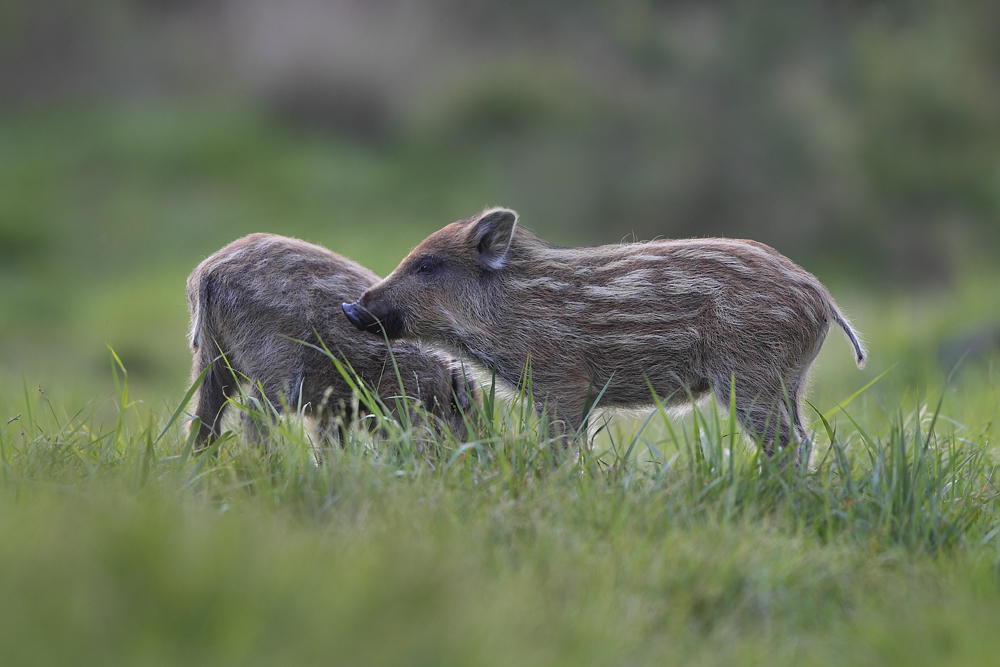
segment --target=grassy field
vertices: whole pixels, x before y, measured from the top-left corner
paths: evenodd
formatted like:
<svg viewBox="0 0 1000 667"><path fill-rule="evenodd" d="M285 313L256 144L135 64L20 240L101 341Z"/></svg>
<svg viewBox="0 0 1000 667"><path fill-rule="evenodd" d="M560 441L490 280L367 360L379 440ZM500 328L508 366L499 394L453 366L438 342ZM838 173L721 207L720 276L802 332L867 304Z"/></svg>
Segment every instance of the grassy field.
<svg viewBox="0 0 1000 667"><path fill-rule="evenodd" d="M103 425L86 414L72 416L29 392L27 402L4 397L0 409L21 414L0 433L3 545L0 560L0 635L9 664L661 664L666 660L710 664L987 664L1000 646L997 635L1000 508L995 479L995 385L970 383L929 404L880 405L861 396L819 425L812 471L799 473L757 456L754 444L734 436L728 410L705 406L683 421L655 412L644 432L618 421L577 456L552 452L520 401L501 405L465 444L386 422L387 435L376 440L357 430L343 448L315 451L300 420L283 420L266 453L229 434L215 456L192 454L177 421L148 417L133 404L125 375L119 374L120 389L111 400L119 418ZM950 405L977 391L993 395L993 410L967 426L949 418Z"/></svg>
<svg viewBox="0 0 1000 667"><path fill-rule="evenodd" d="M427 232L489 204L510 203L488 169L416 145L380 152L325 139L286 135L259 119L223 111L167 114L131 109L128 113L6 118L0 125L0 177L7 186L0 204L0 555L0 644L6 664L370 664L455 665L660 664L990 664L1000 649L1000 498L995 477L1000 409L995 351L951 359L954 343L1000 312L995 269L971 261L947 288L916 294L870 290L841 276L821 276L870 341L871 364L858 373L843 337L834 332L818 360L811 395L815 449L810 470L797 472L758 457L756 444L735 435L728 406L703 405L686 417L614 418L588 446L554 454L522 401L500 402L465 444L387 422L379 439L357 430L343 448L315 450L300 419L283 420L266 451L247 444L237 431L224 438L216 456L193 455L183 432L182 400L188 368L183 278L200 259L237 236L259 230L293 234L329 246L385 273ZM552 241L573 243L573 233L539 224L530 225Z"/></svg>

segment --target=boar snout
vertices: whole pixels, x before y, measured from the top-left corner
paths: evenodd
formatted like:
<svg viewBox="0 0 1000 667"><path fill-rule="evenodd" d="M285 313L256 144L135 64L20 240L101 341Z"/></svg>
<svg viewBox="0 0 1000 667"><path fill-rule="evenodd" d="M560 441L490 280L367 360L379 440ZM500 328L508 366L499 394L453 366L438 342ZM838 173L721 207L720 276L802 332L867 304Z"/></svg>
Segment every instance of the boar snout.
<svg viewBox="0 0 1000 667"><path fill-rule="evenodd" d="M396 311L390 311L386 313L376 313L362 305L360 300L353 303L343 303L342 308L345 315L354 327L361 331L380 336L385 336L390 339L399 338L402 332L402 323L401 318Z"/></svg>
<svg viewBox="0 0 1000 667"><path fill-rule="evenodd" d="M373 333L379 333L378 320L356 303L342 303L342 308L345 315L354 327L361 331L370 331Z"/></svg>

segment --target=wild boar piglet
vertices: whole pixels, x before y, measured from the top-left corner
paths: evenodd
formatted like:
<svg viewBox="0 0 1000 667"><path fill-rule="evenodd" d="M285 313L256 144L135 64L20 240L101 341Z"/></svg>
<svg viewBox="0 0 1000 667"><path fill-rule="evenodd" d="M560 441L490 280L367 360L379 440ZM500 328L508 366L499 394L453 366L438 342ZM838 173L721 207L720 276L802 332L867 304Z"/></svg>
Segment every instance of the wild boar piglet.
<svg viewBox="0 0 1000 667"><path fill-rule="evenodd" d="M807 374L833 322L843 329L851 343L859 369L867 357L861 340L819 280L773 249L759 242L716 238L658 241L578 248L552 246L517 224L517 213L507 209L493 209L444 227L421 242L391 274L342 309L356 328L392 338L424 340L442 346L491 370L509 386L521 384L529 359L535 406L549 405L568 428L579 429L589 403L603 390L600 406L636 410L653 404L650 386L665 404L679 404L713 391L721 404L729 405L731 381L735 377L737 418L752 436L763 440L767 451L808 437L799 414Z"/></svg>
<svg viewBox="0 0 1000 667"><path fill-rule="evenodd" d="M326 354L299 341L322 347L320 340L341 362L345 362L395 411L401 394L419 401L429 414L444 422L458 438L466 438L464 418L480 394L477 386L458 361L419 342L400 342L391 349L400 374L402 391L384 340L358 334L342 316L339 303L359 297L363 291L379 281L377 274L327 249L294 239L268 234L253 234L231 243L200 263L187 280L187 297L191 318L190 343L194 357L193 380L211 365L196 394L196 414L202 423L196 440L201 445L218 435L228 399L244 385L249 394L281 410L283 402L293 406L301 403L306 413L319 418L322 431L328 432L335 416L351 420L352 390ZM263 437L262 425L251 424L256 438Z"/></svg>

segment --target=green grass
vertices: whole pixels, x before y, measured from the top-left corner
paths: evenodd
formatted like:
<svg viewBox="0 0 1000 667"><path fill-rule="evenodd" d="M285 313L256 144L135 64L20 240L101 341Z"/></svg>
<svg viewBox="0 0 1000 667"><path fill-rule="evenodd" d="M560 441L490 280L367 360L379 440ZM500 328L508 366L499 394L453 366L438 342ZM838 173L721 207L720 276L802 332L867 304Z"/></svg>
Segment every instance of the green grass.
<svg viewBox="0 0 1000 667"><path fill-rule="evenodd" d="M405 428L377 411L381 436L356 427L342 447L315 449L301 419L281 419L264 449L248 444L238 430L223 436L216 456L193 454L180 422L135 405L126 376L116 364L113 419L101 423L96 405L73 416L26 387L24 397L0 396L0 409L21 414L0 430L0 643L10 664L588 664L739 663L770 664L981 664L1000 647L994 621L1000 611L1000 507L991 442L997 403L981 423L961 425L947 415L953 400L995 388L971 382L926 404L877 405L864 393L817 425L813 466L808 472L759 457L756 444L735 436L729 406L702 405L684 420L656 411L643 431L624 420L603 423L590 448L553 449L522 397L484 409L467 444L417 427Z"/></svg>

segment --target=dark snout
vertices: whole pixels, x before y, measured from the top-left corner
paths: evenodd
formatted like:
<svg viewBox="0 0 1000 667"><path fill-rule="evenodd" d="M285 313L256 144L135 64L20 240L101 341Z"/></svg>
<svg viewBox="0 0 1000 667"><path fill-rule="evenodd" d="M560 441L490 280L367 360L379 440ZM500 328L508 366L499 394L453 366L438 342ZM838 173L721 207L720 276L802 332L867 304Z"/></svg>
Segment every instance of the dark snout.
<svg viewBox="0 0 1000 667"><path fill-rule="evenodd" d="M378 320L368 312L364 310L355 303L343 303L342 308L346 317L354 327L361 331L367 331L373 333L379 333Z"/></svg>
<svg viewBox="0 0 1000 667"><path fill-rule="evenodd" d="M354 327L361 331L370 333L380 336L384 335L390 339L399 337L401 333L401 318L394 312L377 315L359 304L357 301L353 303L343 303L342 308L346 317Z"/></svg>

